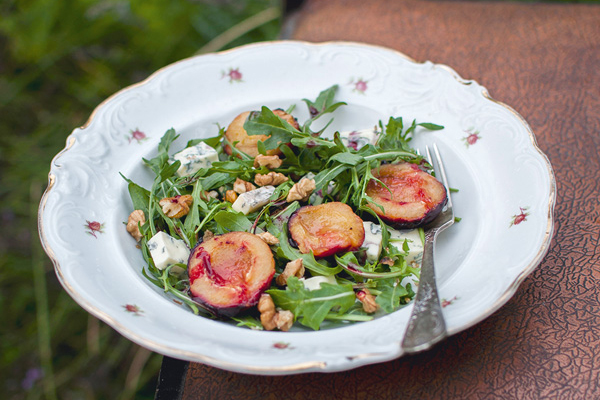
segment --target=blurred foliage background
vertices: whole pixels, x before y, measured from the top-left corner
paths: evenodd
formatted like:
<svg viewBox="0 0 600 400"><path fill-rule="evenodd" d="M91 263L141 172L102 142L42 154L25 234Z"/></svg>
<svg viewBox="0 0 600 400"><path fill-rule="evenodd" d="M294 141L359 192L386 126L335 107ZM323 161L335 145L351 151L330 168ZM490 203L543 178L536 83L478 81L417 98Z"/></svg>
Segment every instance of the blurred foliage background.
<svg viewBox="0 0 600 400"><path fill-rule="evenodd" d="M162 357L135 345L86 312L69 297L58 282L51 263L41 248L37 230L37 211L40 198L46 186L51 160L65 145L67 136L76 127L84 124L96 106L106 98L122 88L142 80L161 67L194 54L224 49L251 42L275 39L279 36L282 5L278 0L1 0L0 5L0 245L0 307L2 314L0 333L0 392L5 399L153 399Z"/></svg>

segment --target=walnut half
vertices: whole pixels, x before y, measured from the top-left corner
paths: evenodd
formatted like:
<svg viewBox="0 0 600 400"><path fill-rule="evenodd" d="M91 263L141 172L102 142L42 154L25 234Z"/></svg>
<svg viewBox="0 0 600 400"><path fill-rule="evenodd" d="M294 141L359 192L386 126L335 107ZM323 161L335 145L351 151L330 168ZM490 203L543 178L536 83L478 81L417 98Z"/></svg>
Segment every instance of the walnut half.
<svg viewBox="0 0 600 400"><path fill-rule="evenodd" d="M145 223L146 219L143 211L141 210L135 210L131 213L130 213L126 227L126 229L130 234L138 243L142 237L139 227Z"/></svg>
<svg viewBox="0 0 600 400"><path fill-rule="evenodd" d="M277 328L282 331L288 331L294 323L294 316L292 312L288 310L276 310L273 300L269 294L263 293L259 299L258 310L260 313L260 319L261 323L266 330L273 330Z"/></svg>
<svg viewBox="0 0 600 400"><path fill-rule="evenodd" d="M294 276L300 278L304 276L305 270L302 259L298 257L298 259L288 262L284 270L276 279L276 283L281 286L286 285L289 277Z"/></svg>
<svg viewBox="0 0 600 400"><path fill-rule="evenodd" d="M289 178L282 174L272 171L267 174L256 174L255 179L255 183L259 186L267 186L269 185L276 186L284 182L288 181Z"/></svg>
<svg viewBox="0 0 600 400"><path fill-rule="evenodd" d="M357 298L361 302L363 306L363 310L367 313L373 313L378 310L379 306L376 302L374 297L367 288L365 288L355 293Z"/></svg>
<svg viewBox="0 0 600 400"><path fill-rule="evenodd" d="M316 185L314 179L303 178L296 183L295 183L288 193L286 200L287 202L291 202L297 200L303 201L309 198L309 197L315 189Z"/></svg>
<svg viewBox="0 0 600 400"><path fill-rule="evenodd" d="M264 155L260 154L255 157L253 167L258 168L264 166L269 169L273 169L278 168L282 165L283 160L280 159L278 155Z"/></svg>
<svg viewBox="0 0 600 400"><path fill-rule="evenodd" d="M180 218L188 214L191 206L193 202L193 197L190 195L182 195L166 198L161 199L159 204L162 208L163 213L170 218Z"/></svg>

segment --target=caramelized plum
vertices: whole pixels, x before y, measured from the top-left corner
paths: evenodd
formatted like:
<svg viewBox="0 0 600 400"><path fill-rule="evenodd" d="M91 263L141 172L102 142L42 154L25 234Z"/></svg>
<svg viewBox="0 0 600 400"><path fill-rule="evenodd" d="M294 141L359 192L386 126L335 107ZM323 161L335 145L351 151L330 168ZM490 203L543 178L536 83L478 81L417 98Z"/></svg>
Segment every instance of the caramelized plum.
<svg viewBox="0 0 600 400"><path fill-rule="evenodd" d="M312 251L315 257L326 257L339 252L352 251L360 248L364 240L365 235L363 222L348 205L340 202L332 202L314 206L304 206L297 210L290 218L288 225L290 236L303 254Z"/></svg>
<svg viewBox="0 0 600 400"><path fill-rule="evenodd" d="M256 157L258 155L257 142L266 140L270 136L264 135L248 135L244 127L244 125L250 113L249 111L237 116L230 124L225 132L225 136L230 143L238 142L235 146L236 148L252 157ZM277 115L296 128L299 129L299 124L293 116L280 109L277 109L272 112ZM276 149L267 150L267 155L278 155L282 153L277 147ZM224 145L224 150L228 155L232 155L232 148L227 144Z"/></svg>
<svg viewBox="0 0 600 400"><path fill-rule="evenodd" d="M188 272L190 280L190 291L194 300L202 304L219 316L230 317L234 316L241 311L257 304L262 292L268 288L275 273L275 262L270 247L258 236L245 232L230 232L199 243L191 253L188 263Z"/></svg>
<svg viewBox="0 0 600 400"><path fill-rule="evenodd" d="M409 163L402 163L398 164L386 164L373 171L373 175L381 181L384 185L374 180L369 181L365 193L373 199L375 203L368 203L369 207L384 220L398 228L412 228L426 224L431 221L440 213L447 201L447 195L445 187L436 178L420 169L417 165ZM383 210L378 206L382 206Z"/></svg>

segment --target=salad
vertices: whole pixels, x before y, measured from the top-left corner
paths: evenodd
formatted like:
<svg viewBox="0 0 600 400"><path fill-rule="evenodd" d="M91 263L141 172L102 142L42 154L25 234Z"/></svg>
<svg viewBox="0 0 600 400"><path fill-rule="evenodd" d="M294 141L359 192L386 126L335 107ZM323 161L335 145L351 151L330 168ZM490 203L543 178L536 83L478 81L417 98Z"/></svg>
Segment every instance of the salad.
<svg viewBox="0 0 600 400"><path fill-rule="evenodd" d="M296 323L318 331L328 324L368 321L381 314L390 313L411 301L418 278L424 226L438 215L448 199L446 189L431 173L431 165L408 144L417 130L440 130L442 126L414 121L406 127L401 117L391 117L370 129L348 132L335 132L330 139L324 135L332 120L315 130L313 123L346 104L335 100L337 85L320 92L314 101L303 99L311 115L301 126L293 115L293 108L287 110L263 108L241 114L212 138L190 140L183 149L170 149L178 136L172 128L161 139L156 157L142 160L155 176L152 186L146 189L125 177L133 206L126 229L137 242L147 263L142 272L146 278L198 314L211 318L232 319L240 326L259 329L287 331Z"/></svg>

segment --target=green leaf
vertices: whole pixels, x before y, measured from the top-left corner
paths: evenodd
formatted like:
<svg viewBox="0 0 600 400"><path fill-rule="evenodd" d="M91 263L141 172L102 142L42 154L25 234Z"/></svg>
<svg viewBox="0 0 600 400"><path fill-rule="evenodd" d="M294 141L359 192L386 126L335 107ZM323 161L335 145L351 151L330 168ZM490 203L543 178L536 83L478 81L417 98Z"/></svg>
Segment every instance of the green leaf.
<svg viewBox="0 0 600 400"><path fill-rule="evenodd" d="M409 296L409 292L400 283L399 279L390 279L388 280L378 281L377 288L381 293L376 298L376 302L385 313L390 313L396 310L399 306L401 297Z"/></svg>
<svg viewBox="0 0 600 400"><path fill-rule="evenodd" d="M232 317L232 320L237 322L236 326L241 327L246 327L252 330L264 330L264 328L260 321L255 318L251 316L244 316L242 317Z"/></svg>
<svg viewBox="0 0 600 400"><path fill-rule="evenodd" d="M348 152L344 152L342 153L338 153L329 158L329 162L334 161L344 164L355 166L364 161L364 157L363 157L359 155Z"/></svg>
<svg viewBox="0 0 600 400"><path fill-rule="evenodd" d="M264 141L265 150L269 150L277 148L282 143L289 143L295 133L300 134L301 132L294 128L286 121L275 114L268 108L263 106L260 112L252 112L244 124L244 128L248 135L266 135L270 137Z"/></svg>
<svg viewBox="0 0 600 400"><path fill-rule="evenodd" d="M341 106L347 104L343 102L334 103L334 98L337 91L339 87L338 85L334 85L322 91L321 91L316 100L313 102L307 99L302 99L308 106L312 121L323 115L334 111Z"/></svg>
<svg viewBox="0 0 600 400"><path fill-rule="evenodd" d="M140 186L122 175L121 175L128 183L128 191L132 200L134 210L142 210L147 217L148 214L148 207L150 196L150 191Z"/></svg>
<svg viewBox="0 0 600 400"><path fill-rule="evenodd" d="M287 286L286 290L273 289L267 291L272 297L275 304L279 307L292 311L300 323L317 331L321 324L333 308L338 313L344 313L353 306L356 300L354 291L351 284L345 284L335 285L323 283L320 289L311 291L305 289L303 284L297 277L290 277L287 281Z"/></svg>
<svg viewBox="0 0 600 400"><path fill-rule="evenodd" d="M216 172L202 179L202 185L204 189L208 191L218 187L223 186L234 181L236 176L227 173L221 172Z"/></svg>
<svg viewBox="0 0 600 400"><path fill-rule="evenodd" d="M214 215L214 220L223 228L231 232L236 231L242 232L243 231L248 231L252 228L252 223L244 215L231 211L222 210L218 212Z"/></svg>
<svg viewBox="0 0 600 400"><path fill-rule="evenodd" d="M444 126L439 125L431 123L418 123L417 125L425 128L429 130L433 130L433 131L437 130L441 130L444 129Z"/></svg>

